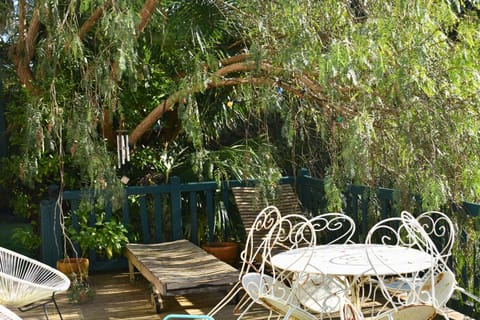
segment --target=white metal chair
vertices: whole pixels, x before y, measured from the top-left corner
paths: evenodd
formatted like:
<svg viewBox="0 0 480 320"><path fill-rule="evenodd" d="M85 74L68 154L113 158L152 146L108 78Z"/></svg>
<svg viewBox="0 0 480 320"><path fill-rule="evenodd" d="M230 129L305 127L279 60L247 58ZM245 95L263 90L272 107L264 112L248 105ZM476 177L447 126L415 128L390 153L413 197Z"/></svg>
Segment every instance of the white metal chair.
<svg viewBox="0 0 480 320"><path fill-rule="evenodd" d="M402 216L389 218L383 220L374 225L369 231L366 237L365 244L378 244L405 247L425 252L431 255L431 259L425 267L409 274L405 274L396 269L396 265L379 265L382 261L381 257L375 257L373 250L369 250L370 246L367 246L367 258L371 261L375 261L378 263L371 263L376 280L372 281L373 290L371 299L375 301L377 292L379 289L388 303L377 311L381 312L390 307L396 308L405 306L420 302L417 289L425 280L425 277L432 274L437 263L434 253L436 250L425 232L421 230L419 223L408 215L402 214ZM377 268L382 268L390 271L379 273ZM407 294L410 298L406 299Z"/></svg>
<svg viewBox="0 0 480 320"><path fill-rule="evenodd" d="M422 243L425 251L435 257L435 262L431 269L416 283L415 290L408 292L407 303L417 303L432 304L445 319L448 319L447 309L446 305L455 290L458 286L454 274L448 266L447 261L451 254L455 232L454 226L450 219L445 214L435 211L426 212L415 218L409 213L405 211L401 214L413 237L417 237L418 242Z"/></svg>
<svg viewBox="0 0 480 320"><path fill-rule="evenodd" d="M316 313L324 314L328 314L340 311L342 307L349 290L349 285L346 277L328 276L320 272L317 274L306 274L304 279L302 279L302 284L297 291L297 296L302 304L309 310ZM309 219L316 234L316 242L323 245L353 243L352 239L356 229L354 220L348 216L342 213L324 213Z"/></svg>
<svg viewBox="0 0 480 320"><path fill-rule="evenodd" d="M21 318L13 312L4 306L0 305L0 320L21 320Z"/></svg>
<svg viewBox="0 0 480 320"><path fill-rule="evenodd" d="M455 289L456 283L455 275L449 269L436 274L430 275L421 283L415 288L415 292L408 292L407 302L411 303L430 303L436 306L437 308L442 309L446 308L446 304L451 297Z"/></svg>
<svg viewBox="0 0 480 320"><path fill-rule="evenodd" d="M58 313L62 319L61 313L55 300L55 294L66 291L70 285L70 281L68 277L59 271L43 263L13 251L0 247L0 304L10 307L16 307L23 311L30 310L41 305L48 320L48 315L46 307L46 303L53 302Z"/></svg>
<svg viewBox="0 0 480 320"><path fill-rule="evenodd" d="M249 229L244 249L241 253L240 256L242 263L238 281L219 303L210 310L209 315L213 316L232 300L237 297L244 288L242 286L242 277L251 272L263 272L263 268L265 267L264 260L265 253L267 249L267 234L279 223L281 216L280 211L274 206L268 206L259 212ZM249 300L249 295L245 294L241 298L234 309L234 313L240 312L244 308L244 312L248 310L253 303L253 302Z"/></svg>
<svg viewBox="0 0 480 320"><path fill-rule="evenodd" d="M385 289L392 294L397 296L396 305L406 305L424 304L433 306L438 313L448 320L448 310L446 305L455 290L464 291L462 288L458 287L455 275L448 267L447 261L451 253L454 239L455 229L453 224L449 218L444 214L440 212L434 211L425 212L416 218L408 212L402 211L400 219L403 223L402 229L408 234L405 238L415 245L416 249L422 250L433 257L431 267L424 272L418 273L410 277L402 275L398 275L394 281L383 283ZM473 299L479 301L478 298L466 292Z"/></svg>
<svg viewBox="0 0 480 320"><path fill-rule="evenodd" d="M451 219L444 213L437 211L427 211L417 216L416 219L425 232L432 241L436 250L435 253L438 257L438 261L433 278L428 276L423 283L417 288L418 294L424 302L426 299L425 294L430 292L433 285L435 288L434 295L434 301L438 308L444 309L448 301L456 290L467 296L473 300L480 302L480 298L468 292L463 288L459 286L456 280L455 275L449 268L447 264L448 260L451 255L457 232L457 228ZM404 211L402 217L412 219L412 215Z"/></svg>
<svg viewBox="0 0 480 320"><path fill-rule="evenodd" d="M269 233L266 240L267 247L263 256L264 266L260 272L252 273L245 275L243 279L243 284L246 291L253 301L270 309L270 314L269 318L274 315L282 317L285 319L305 319L312 320L317 318L302 307L297 298L296 293L302 282L296 280L304 278L304 274L300 270L292 271L287 267L281 269L270 263L273 255L286 251L303 248L302 252L307 262L312 255L316 244L315 237L315 231L307 218L301 215L291 214L281 218L279 223ZM239 318L245 314L243 312Z"/></svg>

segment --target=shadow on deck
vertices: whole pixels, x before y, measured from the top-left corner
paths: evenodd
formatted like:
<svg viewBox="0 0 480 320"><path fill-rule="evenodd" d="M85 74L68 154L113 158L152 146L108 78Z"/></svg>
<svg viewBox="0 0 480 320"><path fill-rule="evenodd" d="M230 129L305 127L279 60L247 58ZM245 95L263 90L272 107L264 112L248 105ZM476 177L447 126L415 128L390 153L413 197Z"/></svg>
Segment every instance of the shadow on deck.
<svg viewBox="0 0 480 320"><path fill-rule="evenodd" d="M135 275L138 280L133 284L129 281L128 271L112 274L98 274L89 276L96 290L96 295L93 300L84 304L69 304L66 294L59 294L57 298L64 320L120 320L135 319L139 320L154 319L162 319L170 313L193 314L205 314L224 296L223 292L183 296L171 297L165 297L165 313L156 314L153 305L150 301L149 283L139 274ZM41 307L27 312L12 310L25 320L42 320L46 318ZM242 319L249 320L267 319L268 311L259 306ZM232 314L233 304L230 304L215 317L216 320L230 320L237 318ZM52 304L48 304L49 320L56 320L60 319ZM465 318L459 314L452 314L451 319L460 320Z"/></svg>
<svg viewBox="0 0 480 320"><path fill-rule="evenodd" d="M100 320L113 319L117 320L136 319L163 319L166 315L171 313L194 314L205 314L223 297L223 292L171 297L165 297L165 313L156 314L153 305L150 301L150 291L148 282L139 274L136 275L137 280L134 284L130 283L128 272L113 274L101 274L91 275L90 279L96 290L96 295L94 299L84 304L72 304L68 302L67 294L63 293L57 296L57 301L63 316L64 320L82 319L87 320ZM12 310L24 320L38 320L45 319L42 308L38 308L25 312L21 312L17 310ZM216 320L237 318L232 315L233 305L228 305L222 313L216 316ZM60 319L54 308L53 304L48 304L49 320L56 320ZM263 319L256 317L250 318L251 319Z"/></svg>

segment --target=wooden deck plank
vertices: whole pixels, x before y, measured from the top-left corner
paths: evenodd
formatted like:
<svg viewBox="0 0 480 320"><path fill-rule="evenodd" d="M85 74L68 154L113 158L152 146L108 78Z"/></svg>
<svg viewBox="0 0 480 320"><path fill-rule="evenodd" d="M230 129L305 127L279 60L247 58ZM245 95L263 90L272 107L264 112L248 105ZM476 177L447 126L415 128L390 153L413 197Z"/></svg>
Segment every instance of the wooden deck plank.
<svg viewBox="0 0 480 320"><path fill-rule="evenodd" d="M96 289L97 295L92 301L81 305L68 303L66 294L60 294L57 300L65 320L149 320L162 319L169 313L194 314L207 314L212 307L224 296L225 292L214 292L207 294L197 294L166 297L170 309L159 314L155 313L153 306L149 301L149 282L139 273L134 274L137 280L134 284L129 281L129 275L127 271L122 271L112 274L96 274L89 276ZM268 312L258 305L242 319L247 320L260 320L267 319ZM24 320L44 320L43 310L39 308L23 313L15 311ZM237 318L232 313L234 305L228 305L214 319L219 320L232 320ZM60 320L51 304L48 306L49 320ZM466 320L464 316L453 312L451 319L460 320Z"/></svg>
<svg viewBox="0 0 480 320"><path fill-rule="evenodd" d="M90 279L97 293L93 300L84 304L70 304L65 293L59 294L57 298L64 320L99 320L162 319L170 313L191 314L205 314L227 293L224 291L212 292L207 294L203 293L165 297L168 309L157 315L150 300L150 283L139 273L134 274L137 280L134 284L129 281L129 273L125 271L117 274L101 274L91 275ZM38 308L25 312L14 311L24 320L45 320L42 309ZM227 319L237 319L232 313L234 304L228 306L217 315L216 320ZM266 319L267 314L261 307L250 317L245 320ZM53 306L48 304L49 320L60 320Z"/></svg>

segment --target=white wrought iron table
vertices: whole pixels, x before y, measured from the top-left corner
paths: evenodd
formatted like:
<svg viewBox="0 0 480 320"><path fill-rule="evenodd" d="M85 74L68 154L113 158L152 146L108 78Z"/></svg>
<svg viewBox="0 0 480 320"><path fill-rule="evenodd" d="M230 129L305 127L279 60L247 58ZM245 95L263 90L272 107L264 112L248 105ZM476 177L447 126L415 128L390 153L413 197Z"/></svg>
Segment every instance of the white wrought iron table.
<svg viewBox="0 0 480 320"><path fill-rule="evenodd" d="M348 278L351 286L352 302L359 305L359 283L358 279L363 279L377 275L390 275L407 274L427 269L432 266L434 259L430 254L416 249L400 246L394 246L378 244L331 244L329 245L319 245L315 247L312 255L305 254L305 250L311 250L311 248L301 248L282 252L273 256L271 262L275 267L294 272L303 272L315 274L320 274L336 276L344 276Z"/></svg>

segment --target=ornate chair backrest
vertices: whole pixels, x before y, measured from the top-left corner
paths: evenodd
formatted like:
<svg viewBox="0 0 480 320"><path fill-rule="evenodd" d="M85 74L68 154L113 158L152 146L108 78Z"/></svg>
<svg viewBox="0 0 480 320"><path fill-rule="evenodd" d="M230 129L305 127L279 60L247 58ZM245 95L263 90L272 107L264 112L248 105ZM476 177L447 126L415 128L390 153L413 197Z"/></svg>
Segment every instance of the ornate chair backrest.
<svg viewBox="0 0 480 320"><path fill-rule="evenodd" d="M343 213L324 213L310 219L310 222L313 226L316 232L317 244L334 244L353 243L352 239L355 233L356 229L355 221L350 217Z"/></svg>
<svg viewBox="0 0 480 320"><path fill-rule="evenodd" d="M406 228L409 232L412 239L416 241L421 249L426 252L435 257L435 269L437 273L448 269L447 260L451 253L454 239L450 240L448 232L450 228L454 234L453 223L443 214L439 212L427 212L415 218L412 214L406 211L402 211L401 217L404 221ZM439 220L434 220L433 215L439 213ZM442 237L446 237L445 241L442 241ZM440 243L444 243L444 245L440 245Z"/></svg>
<svg viewBox="0 0 480 320"><path fill-rule="evenodd" d="M267 236L266 243L267 248L264 256L264 260L270 267L274 277L275 277L275 272L281 272L271 264L272 256L273 256L282 252L302 248L307 248L309 249L304 251L306 257L307 255L310 260L316 243L316 234L312 225L309 220L305 216L297 214L291 214L281 217L277 225L272 228Z"/></svg>
<svg viewBox="0 0 480 320"><path fill-rule="evenodd" d="M248 233L244 249L240 255L242 265L240 273L240 277L249 272L261 272L264 265L263 257L266 255L266 251L269 247L268 240L269 233L273 230L279 231L278 227L276 228L281 218L281 214L277 207L273 206L268 206L259 212L256 218L248 229Z"/></svg>
<svg viewBox="0 0 480 320"><path fill-rule="evenodd" d="M380 221L375 224L369 231L365 239L365 244L377 244L397 246L414 247L419 247L420 245L415 237L411 238L411 232L404 223L406 221L401 217L392 217Z"/></svg>
<svg viewBox="0 0 480 320"><path fill-rule="evenodd" d="M427 234L434 244L438 253L446 260L450 257L454 243L455 239L456 229L454 224L450 218L444 213L437 211L428 211L423 213L416 217L416 219Z"/></svg>

